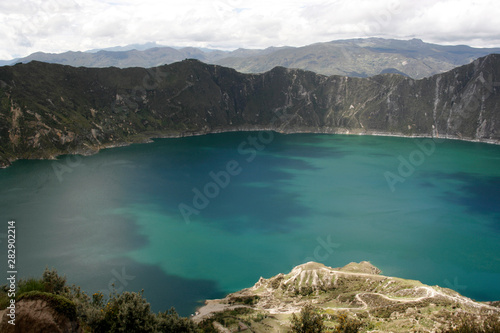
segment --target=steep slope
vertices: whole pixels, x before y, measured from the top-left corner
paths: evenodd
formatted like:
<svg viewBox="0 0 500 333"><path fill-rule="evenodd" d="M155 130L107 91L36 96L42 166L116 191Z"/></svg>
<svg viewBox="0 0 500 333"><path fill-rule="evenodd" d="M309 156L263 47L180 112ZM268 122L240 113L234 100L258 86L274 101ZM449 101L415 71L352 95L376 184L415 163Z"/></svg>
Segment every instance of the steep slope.
<svg viewBox="0 0 500 333"><path fill-rule="evenodd" d="M420 80L414 80L397 74L386 74L368 78L328 77L310 72L279 67L262 74L242 74L231 69L190 60L150 69L138 68L81 68L36 62L0 68L0 163L4 166L19 158L48 158L64 153L91 153L103 147L147 140L152 137L179 136L223 131L268 129L286 133L305 132L376 134L443 137L492 142L500 142L500 89L500 55L491 55L448 72Z"/></svg>
<svg viewBox="0 0 500 333"><path fill-rule="evenodd" d="M452 290L435 286L428 286L417 281L379 275L380 271L368 262L352 263L342 268L331 268L319 263L310 262L296 267L287 274L279 274L268 279L261 278L254 286L229 295L225 299L207 301L204 307L200 308L194 318L196 322L210 321L224 322L228 328L241 324L251 328L252 332L287 331L290 326L291 313L298 313L306 304L312 304L322 316L327 326L333 329L338 321L338 316L343 314L362 323L366 330L381 332L434 332L449 328L459 321L460 316L466 315L481 320L489 316L495 317L500 316L500 309L486 304L474 302Z"/></svg>

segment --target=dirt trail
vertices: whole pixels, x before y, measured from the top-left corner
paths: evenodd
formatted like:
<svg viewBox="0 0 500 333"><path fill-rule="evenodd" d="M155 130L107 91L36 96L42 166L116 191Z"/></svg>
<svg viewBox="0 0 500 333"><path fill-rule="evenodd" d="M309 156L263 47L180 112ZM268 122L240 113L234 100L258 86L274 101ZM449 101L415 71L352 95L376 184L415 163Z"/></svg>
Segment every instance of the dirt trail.
<svg viewBox="0 0 500 333"><path fill-rule="evenodd" d="M406 289L417 295L425 291L425 295L418 297L405 296L399 297L393 297L377 292L360 292L355 295L355 300L362 306L356 307L324 307L335 311L340 310L348 311L357 310L366 310L370 308L369 304L362 297L366 295L375 295L388 301L396 303L417 303L427 299L431 299L437 297L448 299L450 301L468 305L475 308L482 308L486 307L500 313L499 309L489 305L483 304L479 304L466 297L459 295L451 295L443 291L436 287L422 285ZM395 281L394 278L382 275L367 273L343 271L331 269L324 267L322 268L301 270L297 269L292 270L288 278L283 282L284 284L295 283L295 280L310 282L313 287L319 285L327 276L334 277L334 282L341 276L351 276L373 278L380 280L388 280L388 282L384 287ZM201 321L212 313L240 307L247 307L249 306L237 305L221 304L219 300L207 301L205 306L199 309L197 314L192 318L197 322ZM289 314L299 312L302 306L301 304L291 303L279 303L270 308L253 307L266 311L271 314ZM261 288L260 282L247 290L255 290ZM271 296L274 290L267 287L266 296Z"/></svg>

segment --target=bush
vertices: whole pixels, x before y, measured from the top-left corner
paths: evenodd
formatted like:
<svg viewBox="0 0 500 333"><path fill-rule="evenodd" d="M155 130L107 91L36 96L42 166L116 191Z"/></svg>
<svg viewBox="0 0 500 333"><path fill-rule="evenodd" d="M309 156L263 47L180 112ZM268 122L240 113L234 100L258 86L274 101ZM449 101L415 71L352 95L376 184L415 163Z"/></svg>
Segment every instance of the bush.
<svg viewBox="0 0 500 333"><path fill-rule="evenodd" d="M104 307L104 302L103 297L105 296L101 293L97 293L93 294L92 298L82 291L80 287L73 285L68 291L68 297L75 303L76 307L77 315L80 320L80 324L84 329L85 332L93 332L104 320L104 312L102 311Z"/></svg>
<svg viewBox="0 0 500 333"><path fill-rule="evenodd" d="M234 297L229 300L230 304L237 304L252 305L258 303L259 299L260 301L260 296L256 295L253 295L249 296L244 296Z"/></svg>
<svg viewBox="0 0 500 333"><path fill-rule="evenodd" d="M169 310L164 312L160 312L156 317L156 332L169 333L193 333L197 332L197 327L195 323L191 320L187 318L183 318L178 315L174 308L172 308Z"/></svg>
<svg viewBox="0 0 500 333"><path fill-rule="evenodd" d="M54 268L50 271L47 266L42 275L42 281L45 286L46 291L52 293L56 294L60 294L67 293L69 288L66 285L66 276L60 277L57 272Z"/></svg>
<svg viewBox="0 0 500 333"><path fill-rule="evenodd" d="M478 318L473 316L469 314L461 313L458 317L456 327L443 332L446 333L500 333L500 319L498 316L490 315L485 318Z"/></svg>
<svg viewBox="0 0 500 333"><path fill-rule="evenodd" d="M299 288L298 294L302 295L303 296L308 296L312 294L314 290L313 289L311 286L304 286Z"/></svg>
<svg viewBox="0 0 500 333"><path fill-rule="evenodd" d="M260 313L256 313L258 314L253 318L253 321L258 322L259 322L267 318L268 317L267 314Z"/></svg>
<svg viewBox="0 0 500 333"><path fill-rule="evenodd" d="M322 318L320 314L316 313L313 306L309 304L303 307L300 313L300 317L298 317L293 313L291 321L292 325L291 328L293 333L319 333L324 331L325 327Z"/></svg>
<svg viewBox="0 0 500 333"><path fill-rule="evenodd" d="M131 292L124 292L120 294L112 294L109 301L101 312L103 312L104 316L101 321L98 321L96 327L94 327L97 332L107 332L111 333L116 332L154 332L155 319L154 316L151 312L150 305L143 297L143 291L139 293Z"/></svg>
<svg viewBox="0 0 500 333"><path fill-rule="evenodd" d="M341 333L357 333L364 326L362 322L360 320L353 318L349 317L347 313L341 313L337 316L337 320L339 323L336 328L334 332Z"/></svg>

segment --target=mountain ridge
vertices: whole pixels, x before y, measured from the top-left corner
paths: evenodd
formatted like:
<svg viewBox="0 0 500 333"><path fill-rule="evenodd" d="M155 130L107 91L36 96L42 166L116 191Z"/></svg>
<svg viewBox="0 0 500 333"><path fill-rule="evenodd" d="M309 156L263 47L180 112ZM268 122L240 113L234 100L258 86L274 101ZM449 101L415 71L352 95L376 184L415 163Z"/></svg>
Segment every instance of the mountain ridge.
<svg viewBox="0 0 500 333"><path fill-rule="evenodd" d="M271 47L264 49L239 49L232 51L211 50L207 51L191 47L177 48L155 44L135 45L82 52L74 52L70 51L58 54L50 54L38 52L26 57L0 63L6 65L21 62L25 63L34 60L80 67L103 67L114 66L122 68L135 67L153 67L193 58L207 63L230 67L245 73L263 73L277 66L308 70L325 75L342 75L356 77L368 77L390 71L400 73L416 79L431 76L471 62L475 59L493 53L500 53L500 48L474 48L463 45L449 46L427 43L417 39L403 40L376 38L359 38L317 43L299 47Z"/></svg>
<svg viewBox="0 0 500 333"><path fill-rule="evenodd" d="M0 67L0 163L4 167L19 158L53 158L58 155L73 153L89 154L106 147L146 141L155 137L181 136L239 130L272 130L284 133L298 133L302 132L385 135L447 138L496 143L500 143L500 90L500 55L490 55L445 73L418 80L395 74L383 74L368 78L353 78L342 76L326 76L307 71L277 67L263 74L243 74L233 69L190 60L148 69L140 68L86 68L36 62Z"/></svg>

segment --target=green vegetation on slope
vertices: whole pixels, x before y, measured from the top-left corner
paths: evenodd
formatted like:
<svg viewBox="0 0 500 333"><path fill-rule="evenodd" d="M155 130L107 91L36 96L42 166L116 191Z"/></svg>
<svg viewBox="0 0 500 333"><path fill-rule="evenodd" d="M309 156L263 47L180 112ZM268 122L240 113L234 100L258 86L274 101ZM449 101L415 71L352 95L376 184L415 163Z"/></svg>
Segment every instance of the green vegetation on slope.
<svg viewBox="0 0 500 333"><path fill-rule="evenodd" d="M77 286L67 286L65 277L60 276L55 269L46 269L40 279L31 278L18 281L18 287L16 298L17 307L25 301L44 301L48 307L72 321L76 321L81 329L85 332L167 332L199 332L197 325L189 319L180 317L173 308L167 311L156 314L151 311L150 305L143 296L142 292L126 292L119 293L115 291L107 296L99 292L89 296ZM0 309L5 309L9 303L6 286L2 286L0 293ZM21 325L24 318L17 316L17 326Z"/></svg>

